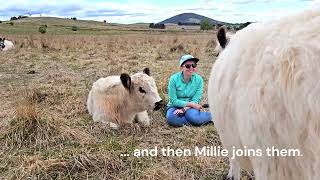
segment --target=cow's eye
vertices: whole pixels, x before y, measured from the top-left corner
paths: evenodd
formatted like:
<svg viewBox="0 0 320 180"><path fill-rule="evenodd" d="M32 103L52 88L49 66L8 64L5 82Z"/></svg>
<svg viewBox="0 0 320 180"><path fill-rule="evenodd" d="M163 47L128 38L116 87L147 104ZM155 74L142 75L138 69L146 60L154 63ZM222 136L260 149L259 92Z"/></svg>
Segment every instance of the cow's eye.
<svg viewBox="0 0 320 180"><path fill-rule="evenodd" d="M139 87L139 92L142 93L146 93L146 91L141 87Z"/></svg>

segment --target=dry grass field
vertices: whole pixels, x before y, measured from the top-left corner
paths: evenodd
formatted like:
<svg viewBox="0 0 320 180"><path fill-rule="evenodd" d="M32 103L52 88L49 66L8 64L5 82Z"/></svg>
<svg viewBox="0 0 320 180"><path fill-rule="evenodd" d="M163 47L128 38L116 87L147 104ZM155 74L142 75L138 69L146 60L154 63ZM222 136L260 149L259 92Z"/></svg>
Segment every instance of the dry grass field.
<svg viewBox="0 0 320 180"><path fill-rule="evenodd" d="M137 126L122 128L118 130L111 130L103 124L93 122L86 109L86 99L93 82L99 78L111 75L118 75L123 72L134 73L141 70L145 67L149 67L155 79L161 96L166 100L166 86L169 75L179 70L178 59L184 53L190 53L199 58L199 73L204 77L206 87L210 70L216 58L213 52L214 46L215 32L150 30L144 27L128 26L104 25L86 23L79 25L83 28L76 32L66 29L68 23L58 26L60 22L54 22L56 26L50 25L51 20L46 20L48 25L48 33L44 34L37 33L39 23L27 22L16 23L12 26L4 23L0 24L0 37L5 37L15 43L15 49L5 52L0 52L0 91L1 95L0 112L0 179L224 179L228 171L228 159L221 157L164 157L159 155L155 157L121 157L122 152L131 154L136 149L148 149L165 147L194 149L194 147L213 146L221 145L217 133L213 124L202 127L191 127L173 128L168 126L165 121L164 110L150 113L152 120L151 126L145 128ZM207 88L205 87L203 103L207 102Z"/></svg>

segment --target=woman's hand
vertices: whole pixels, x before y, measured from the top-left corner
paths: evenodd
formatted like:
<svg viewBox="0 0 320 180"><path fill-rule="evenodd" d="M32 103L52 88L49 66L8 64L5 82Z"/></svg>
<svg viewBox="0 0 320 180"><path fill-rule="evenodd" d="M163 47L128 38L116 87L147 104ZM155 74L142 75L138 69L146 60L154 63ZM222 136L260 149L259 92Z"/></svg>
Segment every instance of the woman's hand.
<svg viewBox="0 0 320 180"><path fill-rule="evenodd" d="M198 104L194 104L193 108L198 109L196 110L200 110L202 107L202 106Z"/></svg>
<svg viewBox="0 0 320 180"><path fill-rule="evenodd" d="M185 112L181 109L176 109L174 112L175 115L182 114Z"/></svg>
<svg viewBox="0 0 320 180"><path fill-rule="evenodd" d="M201 105L191 102L190 102L186 105L188 106L198 110L199 110L203 107Z"/></svg>

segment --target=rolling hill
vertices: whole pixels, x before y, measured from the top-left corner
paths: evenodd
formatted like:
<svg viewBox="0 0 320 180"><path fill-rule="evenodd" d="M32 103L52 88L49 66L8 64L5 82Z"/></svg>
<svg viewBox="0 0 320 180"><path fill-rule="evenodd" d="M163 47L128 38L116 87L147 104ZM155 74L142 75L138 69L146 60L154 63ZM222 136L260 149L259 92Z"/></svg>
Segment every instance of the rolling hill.
<svg viewBox="0 0 320 180"><path fill-rule="evenodd" d="M133 24L128 24L106 23L101 21L87 20L82 20L80 19L74 20L66 18L54 17L29 17L21 19L4 21L0 25L0 35L5 34L39 34L39 27L45 25L47 26L47 30L46 34L97 34L108 34L131 33L143 31L149 31L149 24L145 23ZM77 31L72 30L73 27L77 27Z"/></svg>
<svg viewBox="0 0 320 180"><path fill-rule="evenodd" d="M210 22L209 23L214 25L219 24L230 24L228 23L219 21L209 18L205 16L200 15L193 13L182 13L184 14L180 14L167 19L158 23L163 24L184 24L188 25L196 24L200 24L201 21L205 19L206 19Z"/></svg>

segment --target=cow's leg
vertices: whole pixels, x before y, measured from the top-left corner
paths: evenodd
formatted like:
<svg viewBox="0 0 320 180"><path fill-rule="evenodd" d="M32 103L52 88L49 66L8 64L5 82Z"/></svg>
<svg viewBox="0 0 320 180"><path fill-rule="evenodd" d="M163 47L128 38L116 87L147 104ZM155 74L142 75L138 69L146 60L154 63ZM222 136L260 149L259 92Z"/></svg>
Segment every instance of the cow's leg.
<svg viewBox="0 0 320 180"><path fill-rule="evenodd" d="M92 113L92 118L94 122L105 122L106 121L105 118L104 114L100 113L102 112L96 111L94 110Z"/></svg>
<svg viewBox="0 0 320 180"><path fill-rule="evenodd" d="M136 118L138 122L139 123L143 125L144 126L148 126L150 125L150 121L147 111L144 111L140 112L136 114Z"/></svg>
<svg viewBox="0 0 320 180"><path fill-rule="evenodd" d="M115 123L111 122L105 119L107 118L103 116L100 115L102 114L98 114L96 113L94 114L93 115L93 121L96 122L100 122L106 124L110 126L110 128L114 129L118 129L119 127L119 125Z"/></svg>
<svg viewBox="0 0 320 180"><path fill-rule="evenodd" d="M105 105L106 104L101 103L99 104L94 104L97 106L92 106L92 111L91 109L92 117L94 122L101 122L106 124L111 127L110 128L114 129L118 129L119 127L119 125L117 123L111 122L109 118L108 119L107 110L108 110Z"/></svg>
<svg viewBox="0 0 320 180"><path fill-rule="evenodd" d="M227 177L228 180L240 180L240 167L238 163L237 163L235 159L230 159L229 157L230 164L229 162L230 167L229 170Z"/></svg>
<svg viewBox="0 0 320 180"><path fill-rule="evenodd" d="M111 122L109 124L112 129L118 129L120 127L116 124Z"/></svg>
<svg viewBox="0 0 320 180"><path fill-rule="evenodd" d="M114 129L118 129L119 127L119 125L115 123L111 122L107 120L106 119L105 117L101 116L98 114L94 114L93 117L93 121L96 122L100 122L106 124L110 126L110 128Z"/></svg>

